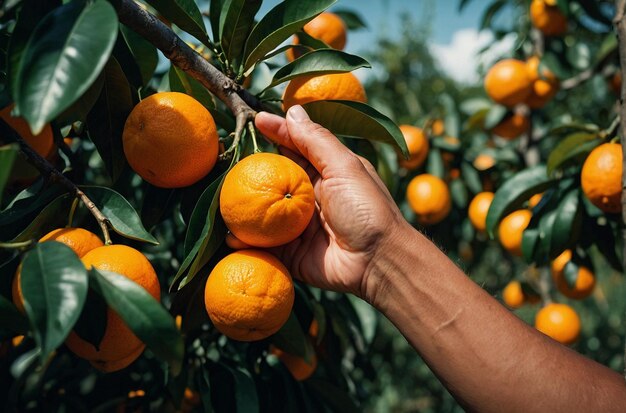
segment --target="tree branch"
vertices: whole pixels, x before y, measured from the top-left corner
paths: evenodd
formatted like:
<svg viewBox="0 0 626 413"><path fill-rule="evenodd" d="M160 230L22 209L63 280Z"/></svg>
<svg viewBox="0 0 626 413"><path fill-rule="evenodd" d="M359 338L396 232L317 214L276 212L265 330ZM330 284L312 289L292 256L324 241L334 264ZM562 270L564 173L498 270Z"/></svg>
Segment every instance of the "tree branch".
<svg viewBox="0 0 626 413"><path fill-rule="evenodd" d="M156 47L176 66L198 81L225 104L231 111L236 119L235 140L237 142L248 121L253 121L256 111L274 111L240 85L220 71L189 46L172 30L153 15L140 7L132 0L120 0L117 4L117 11L120 22L136 32Z"/></svg>
<svg viewBox="0 0 626 413"><path fill-rule="evenodd" d="M622 171L626 170L626 120L626 104L625 100L626 98L626 21L625 17L626 9L626 0L619 0L616 6L616 14L613 23L617 31L620 68L622 79L623 79L620 94L620 107L619 112L620 120L619 133L621 141L623 157ZM621 196L622 208L622 239L626 241L626 174L622 173L622 192ZM622 266L626 270L626 243L624 243ZM626 346L624 357L626 362ZM626 367L624 375L626 376Z"/></svg>
<svg viewBox="0 0 626 413"><path fill-rule="evenodd" d="M18 143L22 152L27 157L29 162L45 177L51 181L58 183L66 189L70 193L82 201L97 221L102 231L106 245L111 244L110 235L108 229L108 219L87 196L83 191L58 170L47 160L38 153L4 120L0 119L0 131L1 135L11 141Z"/></svg>

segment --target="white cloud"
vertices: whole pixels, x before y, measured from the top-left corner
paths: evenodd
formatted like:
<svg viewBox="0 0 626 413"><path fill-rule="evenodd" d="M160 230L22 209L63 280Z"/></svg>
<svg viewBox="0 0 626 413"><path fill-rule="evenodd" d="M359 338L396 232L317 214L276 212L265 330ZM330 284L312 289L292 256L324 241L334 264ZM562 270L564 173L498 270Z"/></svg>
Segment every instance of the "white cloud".
<svg viewBox="0 0 626 413"><path fill-rule="evenodd" d="M452 40L449 44L433 44L432 51L444 71L455 80L462 83L475 83L479 81L479 76L477 70L480 64L489 65L497 59L511 50L515 40L515 34L509 34L500 41L494 42L493 35L488 31L479 32L473 28L462 29L454 33ZM478 53L483 47L490 45L489 49L479 57Z"/></svg>

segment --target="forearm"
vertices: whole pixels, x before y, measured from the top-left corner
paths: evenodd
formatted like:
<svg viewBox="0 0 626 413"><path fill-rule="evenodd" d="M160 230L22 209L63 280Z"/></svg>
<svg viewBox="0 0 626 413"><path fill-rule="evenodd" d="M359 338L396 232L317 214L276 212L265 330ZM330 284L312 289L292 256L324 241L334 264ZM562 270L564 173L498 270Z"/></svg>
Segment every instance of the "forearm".
<svg viewBox="0 0 626 413"><path fill-rule="evenodd" d="M522 322L472 281L429 241L415 230L407 226L400 229L380 250L365 278L364 297L393 322L460 403L470 410L485 411L568 411L622 411L626 405L626 385L620 375L555 342Z"/></svg>

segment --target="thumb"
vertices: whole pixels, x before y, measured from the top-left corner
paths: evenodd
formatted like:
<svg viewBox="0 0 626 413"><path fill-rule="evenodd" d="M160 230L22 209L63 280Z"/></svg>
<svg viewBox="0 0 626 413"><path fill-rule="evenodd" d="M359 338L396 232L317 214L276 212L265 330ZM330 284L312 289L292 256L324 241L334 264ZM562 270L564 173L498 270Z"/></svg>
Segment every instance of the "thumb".
<svg viewBox="0 0 626 413"><path fill-rule="evenodd" d="M322 177L326 178L329 166L339 166L344 167L352 165L362 166L357 157L347 148L329 131L320 125L312 121L304 109L299 105L295 105L289 109L286 116L288 133L295 148L312 164Z"/></svg>

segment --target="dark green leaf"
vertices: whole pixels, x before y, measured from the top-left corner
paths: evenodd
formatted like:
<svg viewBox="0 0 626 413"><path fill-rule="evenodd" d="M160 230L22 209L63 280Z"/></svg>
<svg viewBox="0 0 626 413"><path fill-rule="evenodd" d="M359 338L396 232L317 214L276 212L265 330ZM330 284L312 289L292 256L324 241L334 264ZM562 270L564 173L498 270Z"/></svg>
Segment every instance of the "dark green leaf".
<svg viewBox="0 0 626 413"><path fill-rule="evenodd" d="M206 45L210 45L203 19L200 11L194 0L147 0L147 3L154 7L161 15L178 26L181 29L193 36Z"/></svg>
<svg viewBox="0 0 626 413"><path fill-rule="evenodd" d="M501 122L504 117L505 117L507 113L507 109L503 106L495 105L490 108L485 117L484 124L484 128L488 130L492 129L494 127Z"/></svg>
<svg viewBox="0 0 626 413"><path fill-rule="evenodd" d="M29 240L38 239L51 230L62 227L67 223L68 215L72 203L75 198L67 194L63 194L51 201L23 231L12 240L14 242L20 242Z"/></svg>
<svg viewBox="0 0 626 413"><path fill-rule="evenodd" d="M326 73L339 73L352 71L364 67L372 67L364 58L333 49L319 49L307 53L290 63L284 66L275 73L271 83L267 88L270 88L284 82L300 76L306 75Z"/></svg>
<svg viewBox="0 0 626 413"><path fill-rule="evenodd" d="M552 238L554 234L554 224L557 217L557 210L553 209L542 214L539 219L538 230L538 236L539 238L534 257L532 261L538 265L547 265L550 261L550 251L552 243Z"/></svg>
<svg viewBox="0 0 626 413"><path fill-rule="evenodd" d="M288 38L299 30L307 23L334 3L337 0L312 0L305 2L298 0L285 0L276 6L266 14L252 30L246 42L244 56L245 63L244 68L246 71L279 45Z"/></svg>
<svg viewBox="0 0 626 413"><path fill-rule="evenodd" d="M444 107L445 113L444 121L446 134L454 137L458 137L460 132L459 118L458 113L456 109L456 105L453 99L450 95L446 94L439 95L439 100L443 107Z"/></svg>
<svg viewBox="0 0 626 413"><path fill-rule="evenodd" d="M99 97L94 106L87 116L87 125L90 138L94 144L113 182L117 181L126 164L126 160L123 149L122 134L126 120L134 105L131 88L118 61L112 57L104 68L104 84Z"/></svg>
<svg viewBox="0 0 626 413"><path fill-rule="evenodd" d="M106 66L90 87L69 107L59 114L55 122L60 125L69 125L77 121L84 122L100 96L104 83Z"/></svg>
<svg viewBox="0 0 626 413"><path fill-rule="evenodd" d="M118 22L116 13L110 3L104 0L85 3L77 1L68 3L54 10L41 21L33 33L24 53L17 81L17 89L14 94L18 111L28 122L34 134L38 134L46 124L67 108L91 86L108 60L117 35Z"/></svg>
<svg viewBox="0 0 626 413"><path fill-rule="evenodd" d="M332 411L346 413L355 413L361 411L355 404L347 393L336 385L328 381L314 378L309 378L305 384L305 386L309 389L327 405L331 407Z"/></svg>
<svg viewBox="0 0 626 413"><path fill-rule="evenodd" d="M547 172L550 176L561 167L573 163L580 161L586 157L590 153L592 149L599 145L601 141L595 133L578 132L568 136L561 141L551 152L548 158L547 165Z"/></svg>
<svg viewBox="0 0 626 413"><path fill-rule="evenodd" d="M64 341L76 322L86 298L88 281L85 268L74 252L67 246L54 240L38 244L26 254L22 266L20 277L20 283L26 312L34 329L35 340L42 351L41 356L43 360Z"/></svg>
<svg viewBox="0 0 626 413"><path fill-rule="evenodd" d="M222 16L222 12L225 8L226 3L231 0L210 0L209 19L210 19L211 29L213 37L213 41L218 44L220 37L220 21Z"/></svg>
<svg viewBox="0 0 626 413"><path fill-rule="evenodd" d="M458 208L465 208L468 203L468 194L467 189L463 183L461 179L455 179L450 182L450 189L452 198L454 205Z"/></svg>
<svg viewBox="0 0 626 413"><path fill-rule="evenodd" d="M222 9L223 24L220 25L220 45L228 61L233 68L238 72L247 37L254 23L254 17L262 4L262 0L230 0L226 2L227 8Z"/></svg>
<svg viewBox="0 0 626 413"><path fill-rule="evenodd" d="M337 136L353 138L364 138L369 140L387 143L401 150L404 155L408 157L408 151L404 137L396 124L387 117L366 104L352 101L330 100L328 101L317 101L307 103L303 106L313 121L320 124L328 129Z"/></svg>
<svg viewBox="0 0 626 413"><path fill-rule="evenodd" d="M143 288L127 277L112 272L91 268L90 273L91 278L94 282L94 287L104 298L106 302L120 317L124 322L155 355L168 363L174 375L177 375L181 368L184 354L184 347L183 340L173 318L162 305Z"/></svg>
<svg viewBox="0 0 626 413"><path fill-rule="evenodd" d="M342 19L348 30L357 30L367 28L367 25L360 15L350 10L344 9L334 9L333 13L337 15Z"/></svg>
<svg viewBox="0 0 626 413"><path fill-rule="evenodd" d="M213 97L203 85L195 79L186 74L185 72L173 65L172 65L168 73L170 90L187 94L194 97L197 100L204 106L213 113L216 105Z"/></svg>
<svg viewBox="0 0 626 413"><path fill-rule="evenodd" d="M563 275L567 285L571 289L575 287L579 272L579 267L573 260L569 260L566 264L563 269Z"/></svg>
<svg viewBox="0 0 626 413"><path fill-rule="evenodd" d="M94 346L99 352L99 346L106 332L107 322L107 306L102 296L96 293L90 288L87 294L87 298L73 331L81 338Z"/></svg>
<svg viewBox="0 0 626 413"><path fill-rule="evenodd" d="M120 26L121 39L117 39L124 42L134 57L133 62L137 67L141 77L141 83L137 86L146 86L151 80L158 63L158 56L156 48L146 40L135 32L123 25Z"/></svg>
<svg viewBox="0 0 626 413"><path fill-rule="evenodd" d="M523 231L522 240L522 255L525 261L530 263L535 261L536 254L539 241L539 230L536 228L531 228L529 224L529 227Z"/></svg>
<svg viewBox="0 0 626 413"><path fill-rule="evenodd" d="M605 36L604 40L600 46L597 53L595 57L595 63L599 63L603 61L606 57L615 52L616 52L618 44L617 41L617 36L614 35L614 33L610 33Z"/></svg>
<svg viewBox="0 0 626 413"><path fill-rule="evenodd" d="M7 182L13 166L14 161L19 151L19 146L16 144L13 144L0 147L0 203L1 201L5 186Z"/></svg>
<svg viewBox="0 0 626 413"><path fill-rule="evenodd" d="M486 229L492 238L495 232L496 226L505 215L520 207L532 194L542 192L554 184L554 180L549 178L546 173L546 168L543 164L523 170L516 174L505 182L497 191L488 213L486 221Z"/></svg>
<svg viewBox="0 0 626 413"><path fill-rule="evenodd" d="M445 174L445 168L441 154L440 150L436 148L432 148L429 153L426 163L426 172L430 174L438 177L443 179Z"/></svg>
<svg viewBox="0 0 626 413"><path fill-rule="evenodd" d="M279 331L270 338L271 342L278 348L290 354L303 358L307 363L311 362L314 352L311 341L301 327L295 314L292 312L289 318Z"/></svg>
<svg viewBox="0 0 626 413"><path fill-rule="evenodd" d="M580 195L579 190L575 188L566 193L560 201L556 214L551 241L550 254L550 259L555 257L567 248L571 248L580 235L582 220L582 215L583 209L580 203Z"/></svg>
<svg viewBox="0 0 626 413"><path fill-rule="evenodd" d="M13 336L16 335L25 334L28 330L28 320L15 306L12 302L0 294L0 330L8 330Z"/></svg>
<svg viewBox="0 0 626 413"><path fill-rule="evenodd" d="M179 198L179 192L175 189L161 188L145 183L145 192L142 200L141 215L141 220L145 228L149 230L159 223L175 206L176 203Z"/></svg>
<svg viewBox="0 0 626 413"><path fill-rule="evenodd" d="M475 168L469 162L463 161L460 167L462 177L468 188L472 193L476 194L482 192L483 188L481 180L479 175Z"/></svg>
<svg viewBox="0 0 626 413"><path fill-rule="evenodd" d="M249 372L238 367L229 368L234 377L235 385L236 413L250 413L259 412L260 407L255 383Z"/></svg>
<svg viewBox="0 0 626 413"><path fill-rule="evenodd" d="M142 241L157 245L158 241L149 233L145 229L142 224L139 216L127 200L121 195L112 189L106 187L92 186L81 186L81 188L100 210L109 221L114 231L121 235L134 240Z"/></svg>

